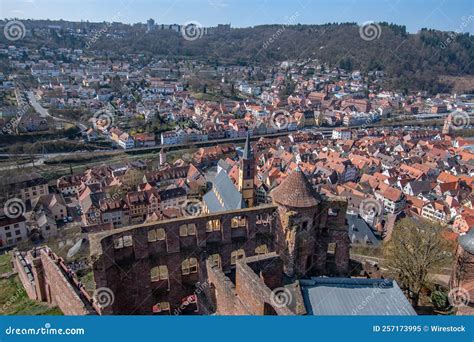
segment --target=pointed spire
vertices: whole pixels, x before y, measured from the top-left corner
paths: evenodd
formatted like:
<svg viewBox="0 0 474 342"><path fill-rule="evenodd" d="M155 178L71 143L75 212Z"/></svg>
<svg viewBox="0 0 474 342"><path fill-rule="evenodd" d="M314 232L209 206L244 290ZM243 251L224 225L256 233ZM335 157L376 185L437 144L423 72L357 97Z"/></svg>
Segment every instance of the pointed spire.
<svg viewBox="0 0 474 342"><path fill-rule="evenodd" d="M248 159L252 159L253 157L250 144L250 133L251 132L247 131L247 135L246 139L245 146L243 154L243 159L248 160Z"/></svg>

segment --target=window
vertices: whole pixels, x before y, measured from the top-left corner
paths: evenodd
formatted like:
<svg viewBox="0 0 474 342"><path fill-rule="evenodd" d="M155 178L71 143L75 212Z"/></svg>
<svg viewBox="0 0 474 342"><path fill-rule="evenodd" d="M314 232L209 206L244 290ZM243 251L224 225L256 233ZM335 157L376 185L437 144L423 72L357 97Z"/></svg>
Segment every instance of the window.
<svg viewBox="0 0 474 342"><path fill-rule="evenodd" d="M236 264L237 260L241 259L245 257L245 253L244 249L240 249L233 251L231 254L231 264L234 265Z"/></svg>
<svg viewBox="0 0 474 342"><path fill-rule="evenodd" d="M222 268L221 263L221 258L219 254L217 253L218 254L214 254L210 255L208 259L211 265L216 266L219 268Z"/></svg>
<svg viewBox="0 0 474 342"><path fill-rule="evenodd" d="M133 240L132 236L128 235L123 237L123 241L124 247L129 247L133 246Z"/></svg>
<svg viewBox="0 0 474 342"><path fill-rule="evenodd" d="M206 226L206 232L219 231L220 231L221 227L221 223L219 219L215 219L207 221Z"/></svg>
<svg viewBox="0 0 474 342"><path fill-rule="evenodd" d="M160 302L156 304L155 304L152 309L153 313L159 313L163 311L169 311L170 309L170 303L168 302Z"/></svg>
<svg viewBox="0 0 474 342"><path fill-rule="evenodd" d="M6 235L7 238L10 238L12 236L11 232L7 232Z"/></svg>
<svg viewBox="0 0 474 342"><path fill-rule="evenodd" d="M181 268L182 266L182 275L187 275L193 273L197 273L198 267L197 259L192 257L191 258L185 259L182 263Z"/></svg>
<svg viewBox="0 0 474 342"><path fill-rule="evenodd" d="M231 226L232 228L236 228L245 227L246 225L246 217L242 216L236 216L232 218L231 222Z"/></svg>
<svg viewBox="0 0 474 342"><path fill-rule="evenodd" d="M162 228L160 228L156 230L156 236L157 240L162 241L160 240L165 240L166 238L166 234L164 229Z"/></svg>
<svg viewBox="0 0 474 342"><path fill-rule="evenodd" d="M16 230L15 233L17 235L21 235L21 231L20 230Z"/></svg>
<svg viewBox="0 0 474 342"><path fill-rule="evenodd" d="M19 224L14 224L14 228L18 228L19 226Z"/></svg>
<svg viewBox="0 0 474 342"><path fill-rule="evenodd" d="M119 249L125 247L129 247L133 246L133 239L131 235L126 235L128 236L121 237L114 240L114 247L115 249Z"/></svg>
<svg viewBox="0 0 474 342"><path fill-rule="evenodd" d="M256 216L256 222L257 224L261 224L265 225L265 226L269 224L271 220L271 215L266 215L260 214Z"/></svg>
<svg viewBox="0 0 474 342"><path fill-rule="evenodd" d="M148 241L151 242L157 241L161 241L166 239L166 233L164 229L162 228L158 228L160 229L152 229L148 231Z"/></svg>
<svg viewBox="0 0 474 342"><path fill-rule="evenodd" d="M335 254L337 246L336 243L328 243L327 249L327 253L334 254Z"/></svg>
<svg viewBox="0 0 474 342"><path fill-rule="evenodd" d="M266 244L263 244L259 246L255 249L255 253L258 255L261 255L269 253L268 252L268 248Z"/></svg>
<svg viewBox="0 0 474 342"><path fill-rule="evenodd" d="M161 265L159 266L153 267L150 272L151 281L154 282L164 280L168 280L169 275L168 274L168 269L166 265Z"/></svg>
<svg viewBox="0 0 474 342"><path fill-rule="evenodd" d="M6 226L5 228L5 232L6 231L10 230L10 226Z"/></svg>
<svg viewBox="0 0 474 342"><path fill-rule="evenodd" d="M179 235L183 237L186 236L196 235L196 225L194 224L184 224L179 227Z"/></svg>

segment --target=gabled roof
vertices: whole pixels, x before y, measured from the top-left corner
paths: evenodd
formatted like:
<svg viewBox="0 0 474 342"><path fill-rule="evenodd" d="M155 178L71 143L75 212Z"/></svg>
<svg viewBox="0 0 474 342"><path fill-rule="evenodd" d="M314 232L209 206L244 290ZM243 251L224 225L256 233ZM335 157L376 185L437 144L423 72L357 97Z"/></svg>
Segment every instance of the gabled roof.
<svg viewBox="0 0 474 342"><path fill-rule="evenodd" d="M203 201L205 202L206 206L211 213L223 211L234 210L245 208L245 202L243 201L241 193L240 193L232 182L227 173L223 172L219 172L216 176L213 185L213 189L207 193L203 197Z"/></svg>

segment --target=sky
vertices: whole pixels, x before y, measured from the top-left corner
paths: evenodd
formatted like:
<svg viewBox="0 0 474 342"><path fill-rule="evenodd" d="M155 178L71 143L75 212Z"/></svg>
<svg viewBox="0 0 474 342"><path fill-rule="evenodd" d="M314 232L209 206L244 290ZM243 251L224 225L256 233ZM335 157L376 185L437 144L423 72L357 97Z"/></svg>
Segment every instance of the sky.
<svg viewBox="0 0 474 342"><path fill-rule="evenodd" d="M322 24L330 22L356 22L360 24L370 21L378 22L383 21L404 25L410 33L425 27L448 31L459 31L474 34L474 0L271 0L0 0L0 18L39 19L61 19L73 21L87 20L92 22L115 21L127 23L145 22L152 17L156 23L179 24L195 21L206 27L229 23L234 27L246 27L264 24Z"/></svg>

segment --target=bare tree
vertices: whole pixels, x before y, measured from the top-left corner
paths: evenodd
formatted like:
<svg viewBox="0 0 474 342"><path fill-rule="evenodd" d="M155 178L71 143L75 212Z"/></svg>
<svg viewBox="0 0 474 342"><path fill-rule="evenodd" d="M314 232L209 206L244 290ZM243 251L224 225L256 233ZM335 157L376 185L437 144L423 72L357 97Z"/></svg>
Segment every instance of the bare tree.
<svg viewBox="0 0 474 342"><path fill-rule="evenodd" d="M415 309L418 305L422 290L430 286L429 274L436 274L444 266L452 261L453 249L453 245L442 236L442 232L447 228L433 222L419 219L405 218L400 221L395 227L391 239L384 247L384 252L385 266L389 271L388 273L396 279L402 288L407 294Z"/></svg>

